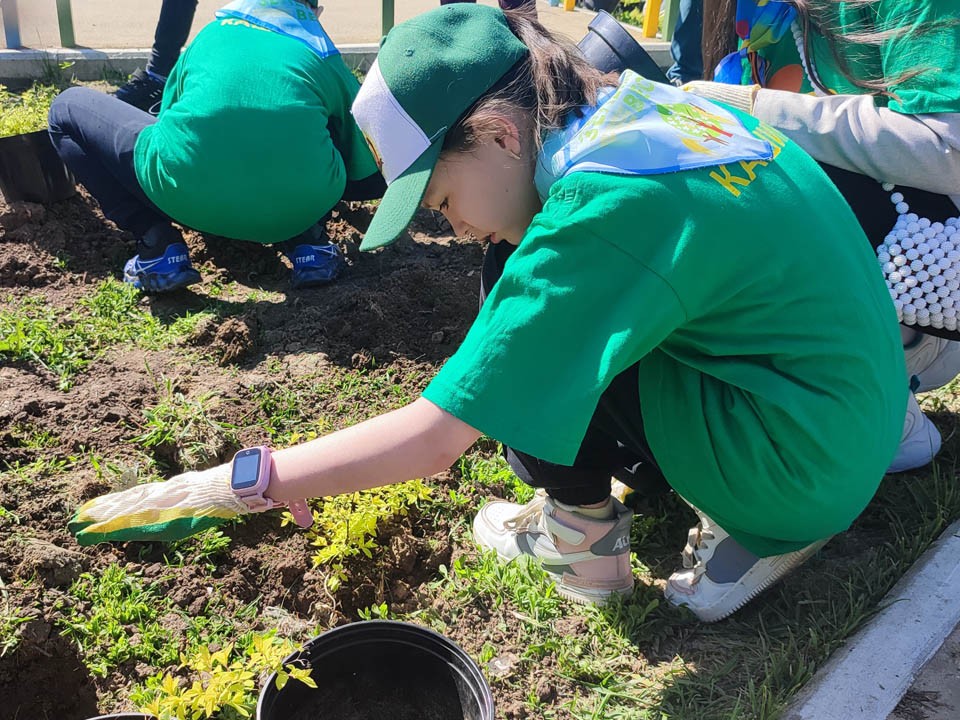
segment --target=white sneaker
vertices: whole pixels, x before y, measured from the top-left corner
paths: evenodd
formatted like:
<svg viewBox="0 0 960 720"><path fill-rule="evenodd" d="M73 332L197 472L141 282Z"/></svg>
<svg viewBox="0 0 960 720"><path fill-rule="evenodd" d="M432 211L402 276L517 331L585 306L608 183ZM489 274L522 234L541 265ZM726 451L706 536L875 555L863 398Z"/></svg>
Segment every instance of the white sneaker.
<svg viewBox="0 0 960 720"><path fill-rule="evenodd" d="M474 522L474 540L483 548L494 549L502 560L510 561L524 554L536 558L555 581L558 593L568 599L583 603L602 603L615 593L627 595L632 592L634 581L630 566L630 529L633 512L613 498L614 517L606 520L595 519L558 507L553 499L541 492L529 504L522 505L501 501L491 501L481 508Z"/></svg>
<svg viewBox="0 0 960 720"><path fill-rule="evenodd" d="M913 392L909 392L907 408L901 441L896 455L888 468L887 473L896 473L921 467L931 462L941 447L941 436L938 430L920 409Z"/></svg>
<svg viewBox="0 0 960 720"><path fill-rule="evenodd" d="M960 374L960 342L943 339L929 334L921 334L912 346L904 348L908 377L916 377L919 383L915 390L917 392L924 392L944 386Z"/></svg>
<svg viewBox="0 0 960 720"><path fill-rule="evenodd" d="M677 606L686 606L703 622L715 622L727 617L746 604L757 595L804 562L825 544L827 540L818 541L798 551L762 558L755 555L741 545L699 510L700 523L690 530L687 544L683 552L683 568L670 576L664 593L668 601Z"/></svg>

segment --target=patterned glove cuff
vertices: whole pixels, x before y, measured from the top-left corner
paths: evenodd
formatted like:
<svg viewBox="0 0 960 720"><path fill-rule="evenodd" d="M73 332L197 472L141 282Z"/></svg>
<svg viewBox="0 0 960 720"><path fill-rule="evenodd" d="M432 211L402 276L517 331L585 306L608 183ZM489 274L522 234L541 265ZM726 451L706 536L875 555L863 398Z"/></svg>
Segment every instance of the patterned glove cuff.
<svg viewBox="0 0 960 720"><path fill-rule="evenodd" d="M704 81L693 81L683 85L682 89L707 99L721 102L740 110L752 114L756 95L760 88L759 84L746 86Z"/></svg>

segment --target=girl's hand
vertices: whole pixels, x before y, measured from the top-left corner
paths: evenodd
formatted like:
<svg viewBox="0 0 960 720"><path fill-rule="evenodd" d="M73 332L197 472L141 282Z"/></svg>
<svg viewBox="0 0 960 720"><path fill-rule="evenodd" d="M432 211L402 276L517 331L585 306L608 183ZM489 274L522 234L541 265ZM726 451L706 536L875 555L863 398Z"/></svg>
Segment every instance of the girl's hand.
<svg viewBox="0 0 960 720"><path fill-rule="evenodd" d="M124 491L108 494L89 501L79 508L67 527L80 544L85 546L107 541L173 541L187 537L249 512L247 506L236 497L230 486L231 464L227 463L207 470L186 472L164 482L142 484Z"/></svg>

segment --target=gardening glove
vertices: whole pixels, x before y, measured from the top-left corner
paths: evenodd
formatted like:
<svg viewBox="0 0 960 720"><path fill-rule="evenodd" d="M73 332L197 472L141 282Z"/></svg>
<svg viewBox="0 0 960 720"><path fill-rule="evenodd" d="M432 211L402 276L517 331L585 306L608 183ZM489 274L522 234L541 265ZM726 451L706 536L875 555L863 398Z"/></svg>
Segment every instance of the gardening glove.
<svg viewBox="0 0 960 720"><path fill-rule="evenodd" d="M186 472L164 482L142 484L124 491L108 494L89 501L79 508L67 526L80 544L85 546L108 541L172 541L181 539L218 525L236 516L250 512L247 506L236 497L230 486L231 464L227 463L207 470Z"/></svg>
<svg viewBox="0 0 960 720"><path fill-rule="evenodd" d="M691 81L681 86L681 89L709 100L721 102L748 113L752 114L756 95L760 88L759 84L747 86L705 81Z"/></svg>

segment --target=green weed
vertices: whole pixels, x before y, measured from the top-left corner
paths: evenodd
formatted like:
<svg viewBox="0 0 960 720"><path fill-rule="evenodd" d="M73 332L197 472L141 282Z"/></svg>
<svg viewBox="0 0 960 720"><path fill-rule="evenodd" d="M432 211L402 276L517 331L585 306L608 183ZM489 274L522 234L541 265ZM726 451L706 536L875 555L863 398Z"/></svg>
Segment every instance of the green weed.
<svg viewBox="0 0 960 720"><path fill-rule="evenodd" d="M155 452L158 456L172 461L181 468L208 467L218 461L225 447L238 444L237 426L215 419L212 414L219 402L214 392L206 392L195 398L186 395L178 389L174 380L166 377L158 386L159 401L154 407L144 410L145 419L140 428L142 432L133 438L132 442Z"/></svg>
<svg viewBox="0 0 960 720"><path fill-rule="evenodd" d="M497 452L491 457L478 453L471 453L460 458L459 468L463 483L496 491L502 491L504 499L523 505L533 499L535 493L535 489L521 481L512 470L503 455L499 444L497 444Z"/></svg>
<svg viewBox="0 0 960 720"><path fill-rule="evenodd" d="M167 546L164 558L168 565L177 566L182 566L188 563L205 566L208 572L213 572L216 568L215 560L223 556L233 540L218 528L210 528L196 535L173 542Z"/></svg>
<svg viewBox="0 0 960 720"><path fill-rule="evenodd" d="M29 462L0 460L0 480L14 484L28 485L44 479L56 478L74 466L76 458L71 456L66 458L41 456Z"/></svg>
<svg viewBox="0 0 960 720"><path fill-rule="evenodd" d="M177 343L196 319L190 316L166 325L138 306L142 300L138 290L127 284L111 279L101 283L92 297L82 300L75 309L65 316L58 310L47 305L42 297L18 298L13 310L0 310L0 358L35 363L58 376L61 390L69 389L75 377L107 349L118 344L131 342L150 350Z"/></svg>
<svg viewBox="0 0 960 720"><path fill-rule="evenodd" d="M59 91L56 87L49 85L34 84L31 88L20 94L12 93L4 86L0 85L0 137L24 134L44 129L47 125L47 118L52 101Z"/></svg>
<svg viewBox="0 0 960 720"><path fill-rule="evenodd" d="M74 601L65 611L59 621L61 633L75 641L82 652L85 665L94 676L106 677L112 669L129 660L138 660L156 665L170 664L177 659L178 648L169 631L160 626L160 618L173 609L168 599L117 564L111 564L99 575L84 572L68 591Z"/></svg>
<svg viewBox="0 0 960 720"><path fill-rule="evenodd" d="M23 608L14 607L11 603L4 582L0 577L0 594L3 600L3 606L0 612L0 659L13 651L19 646L21 626L31 619L31 615L24 613Z"/></svg>

